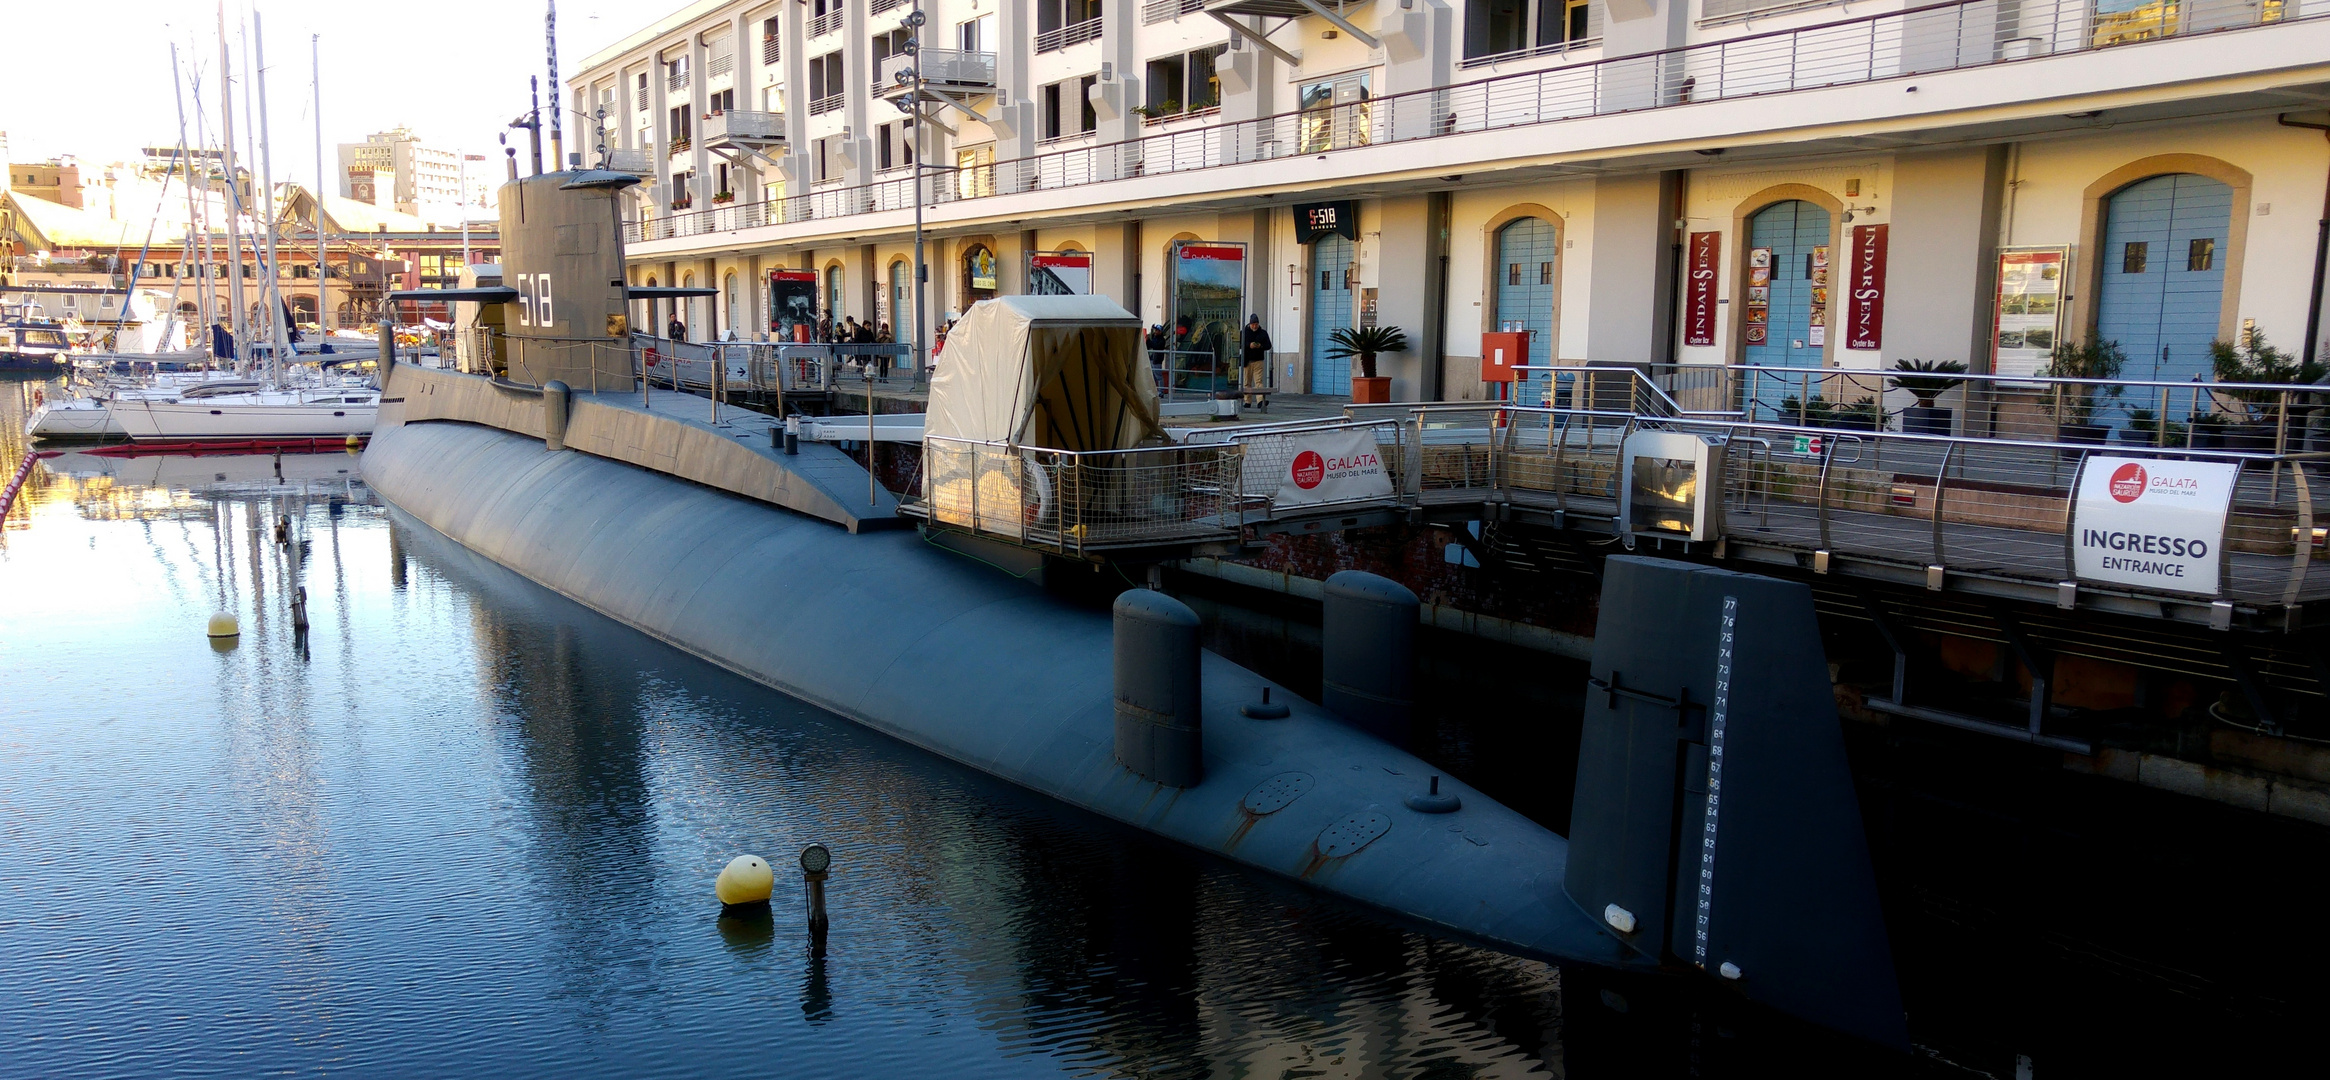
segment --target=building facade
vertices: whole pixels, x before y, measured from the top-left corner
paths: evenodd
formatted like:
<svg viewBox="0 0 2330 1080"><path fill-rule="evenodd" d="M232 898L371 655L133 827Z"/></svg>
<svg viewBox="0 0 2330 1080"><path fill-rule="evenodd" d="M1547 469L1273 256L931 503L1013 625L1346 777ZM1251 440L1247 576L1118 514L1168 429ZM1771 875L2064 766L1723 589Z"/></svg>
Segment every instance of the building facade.
<svg viewBox="0 0 2330 1080"><path fill-rule="evenodd" d="M465 206L461 157L456 152L428 146L410 129L399 128L370 135L364 142L338 144L339 196L432 220L457 221Z"/></svg>
<svg viewBox="0 0 2330 1080"><path fill-rule="evenodd" d="M1338 326L1401 326L1415 347L1382 361L1397 399L1480 398L1483 333L1527 329L1530 366L1657 362L1870 368L1908 359L1965 361L1974 371L2028 371L2059 341L2117 340L2130 378L2200 376L2208 344L2253 329L2297 352L2322 350L2322 261L2330 225L2330 0L1975 0L1850 5L1788 0L950 0L811 0L807 3L703 0L587 59L569 91L601 128L577 146L642 175L629 247L634 281L720 288L688 313L694 336L765 336L772 271L813 271L822 311L895 324L900 341L989 294L1030 291L1031 253L1079 253L1097 291L1155 324L1173 321L1182 259L1195 247L1240 255L1241 307L1262 316L1277 348L1269 373L1282 391L1347 393L1350 368L1326 353ZM914 203L923 203L929 278L918 310L912 269Z"/></svg>

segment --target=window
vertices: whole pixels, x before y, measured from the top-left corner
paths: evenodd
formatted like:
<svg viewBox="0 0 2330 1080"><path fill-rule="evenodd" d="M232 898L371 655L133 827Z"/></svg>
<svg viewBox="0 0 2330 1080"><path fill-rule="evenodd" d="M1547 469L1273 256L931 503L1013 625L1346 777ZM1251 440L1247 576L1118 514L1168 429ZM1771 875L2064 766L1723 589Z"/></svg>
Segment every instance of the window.
<svg viewBox="0 0 2330 1080"><path fill-rule="evenodd" d="M891 56L902 54L905 50L906 43L911 37L911 30L901 27L888 32L871 36L870 42L872 53L872 70L878 74L884 61Z"/></svg>
<svg viewBox="0 0 2330 1080"><path fill-rule="evenodd" d="M808 84L812 113L832 110L839 107L845 90L845 66L842 52L835 51L811 60L809 65Z"/></svg>
<svg viewBox="0 0 2330 1080"><path fill-rule="evenodd" d="M1097 75L1088 75L1044 86L1039 92L1042 138L1053 139L1092 132L1097 128L1097 116L1091 106L1088 92L1097 82Z"/></svg>
<svg viewBox="0 0 2330 1080"><path fill-rule="evenodd" d="M1488 0L1468 6L1465 16L1465 55L1468 59L1580 44L1599 37L1599 13L1588 0ZM1734 6L1761 7L1791 0L1735 0ZM1715 17L1723 0L1703 0L1707 18Z"/></svg>
<svg viewBox="0 0 2330 1080"><path fill-rule="evenodd" d="M692 136L692 106L683 104L669 109L667 135L670 145L677 147L688 144Z"/></svg>
<svg viewBox="0 0 2330 1080"><path fill-rule="evenodd" d="M706 115L720 115L735 108L735 92L732 88L708 95L707 102L708 111Z"/></svg>
<svg viewBox="0 0 2330 1080"><path fill-rule="evenodd" d="M730 165L723 163L715 165L716 194L730 194Z"/></svg>
<svg viewBox="0 0 2330 1080"><path fill-rule="evenodd" d="M2148 242L2127 242L2123 248L2122 273L2131 274L2143 274L2146 270L2148 259Z"/></svg>
<svg viewBox="0 0 2330 1080"><path fill-rule="evenodd" d="M1367 144L1372 140L1371 74L1358 73L1301 86L1298 97L1302 152L1308 153Z"/></svg>
<svg viewBox="0 0 2330 1080"><path fill-rule="evenodd" d="M959 49L965 52L978 52L989 51L995 43L994 16L990 14L957 25L957 40Z"/></svg>
<svg viewBox="0 0 2330 1080"><path fill-rule="evenodd" d="M994 194L994 175L995 147L992 143L973 148L958 150L956 156L958 191L959 197L970 198Z"/></svg>
<svg viewBox="0 0 2330 1080"><path fill-rule="evenodd" d="M1216 62L1227 50L1227 44L1207 47L1184 54L1148 61L1145 74L1146 114L1152 118L1217 107L1221 98Z"/></svg>
<svg viewBox="0 0 2330 1080"><path fill-rule="evenodd" d="M2213 268L2214 238L2194 238L2189 241L2188 250L2187 271L2207 271Z"/></svg>
<svg viewBox="0 0 2330 1080"><path fill-rule="evenodd" d="M1039 0L1037 8L1039 34L1101 18L1103 11L1101 0Z"/></svg>
<svg viewBox="0 0 2330 1080"><path fill-rule="evenodd" d="M915 161L912 126L911 121L897 121L879 126L876 144L877 169L886 170L911 166Z"/></svg>
<svg viewBox="0 0 2330 1080"><path fill-rule="evenodd" d="M781 85L772 85L762 88L761 106L762 110L771 113L783 113L783 97Z"/></svg>

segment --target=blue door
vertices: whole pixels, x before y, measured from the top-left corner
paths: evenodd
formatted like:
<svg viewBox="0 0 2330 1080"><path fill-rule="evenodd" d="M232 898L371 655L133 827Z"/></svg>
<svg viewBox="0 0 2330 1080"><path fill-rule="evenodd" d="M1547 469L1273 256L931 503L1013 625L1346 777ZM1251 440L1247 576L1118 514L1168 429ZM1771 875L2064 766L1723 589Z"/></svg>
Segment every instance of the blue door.
<svg viewBox="0 0 2330 1080"><path fill-rule="evenodd" d="M1556 263L1559 247L1557 230L1546 220L1530 217L1514 221L1498 231L1495 306L1495 318L1500 327L1515 324L1531 332L1527 364L1537 369L1524 373L1529 377L1514 387L1514 401L1528 405L1548 403L1549 372L1541 370L1553 364L1553 316L1556 299Z"/></svg>
<svg viewBox="0 0 2330 1080"><path fill-rule="evenodd" d="M2107 200L2102 248L2097 337L2118 342L2129 360L2122 374L2129 379L2186 380L2209 373L2208 348L2218 335L2232 203L2232 189L2220 182L2189 173L2152 177L2123 188Z"/></svg>
<svg viewBox="0 0 2330 1080"><path fill-rule="evenodd" d="M1769 206L1751 217L1749 227L1749 286L1743 323L1748 329L1744 351L1746 364L1781 367L1821 367L1824 349L1812 337L1815 300L1826 301L1825 266L1816 265L1818 253L1829 244L1830 218L1826 210L1804 201L1786 201ZM1801 394L1801 383L1787 378L1756 379L1753 398L1763 414L1776 411L1784 398ZM1757 262L1768 262L1768 283L1756 286ZM1754 341L1757 309L1762 310L1763 342Z"/></svg>
<svg viewBox="0 0 2330 1080"><path fill-rule="evenodd" d="M1331 336L1336 329L1352 326L1353 294L1349 283L1353 243L1339 235L1328 235L1313 245L1308 346L1310 368L1309 393L1348 396L1351 392L1351 358L1327 356L1327 351L1334 347Z"/></svg>

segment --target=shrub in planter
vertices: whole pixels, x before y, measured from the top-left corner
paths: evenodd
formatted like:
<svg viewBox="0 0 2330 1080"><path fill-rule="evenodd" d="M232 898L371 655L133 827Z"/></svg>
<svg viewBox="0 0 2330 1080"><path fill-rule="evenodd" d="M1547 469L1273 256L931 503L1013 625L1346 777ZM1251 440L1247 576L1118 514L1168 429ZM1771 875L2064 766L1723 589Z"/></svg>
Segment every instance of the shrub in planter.
<svg viewBox="0 0 2330 1080"><path fill-rule="evenodd" d="M1886 429L1882 407L1875 399L1864 397L1850 404L1835 408L1829 421L1830 426L1842 429L1866 431L1881 431Z"/></svg>
<svg viewBox="0 0 2330 1080"><path fill-rule="evenodd" d="M1794 395L1784 397L1778 407L1778 423L1817 427L1829 426L1835 414L1835 407L1823 398L1821 394L1815 392L1807 402Z"/></svg>
<svg viewBox="0 0 2330 1080"><path fill-rule="evenodd" d="M1900 373L1892 379L1894 386L1912 393L1917 403L1902 412L1902 427L1905 432L1947 436L1951 431L1953 416L1952 411L1934 404L1940 395L1964 382L1961 377L1968 369L1965 363L1957 361L1928 361L1920 359L1899 360L1893 370Z"/></svg>
<svg viewBox="0 0 2330 1080"><path fill-rule="evenodd" d="M1327 350L1326 355L1337 358L1357 358L1361 370L1359 378L1376 378L1376 354L1404 352L1410 345L1399 327L1354 327L1337 328L1330 337L1334 347Z"/></svg>
<svg viewBox="0 0 2330 1080"><path fill-rule="evenodd" d="M2164 426L2152 410L2139 408L2130 410L2128 414L2129 431L2134 437L2132 441L2139 445L2168 448L2185 446L2189 440L2188 425L2170 420Z"/></svg>
<svg viewBox="0 0 2330 1080"><path fill-rule="evenodd" d="M2090 445L2103 443L2109 427L2093 422L2094 412L2103 399L2119 397L2122 386L2069 384L2052 389L2040 401L2058 426L2058 438L2061 442ZM2100 380L2118 379L2127 359L2116 341L2087 341L2078 343L2062 342L2056 346L2048 363L2036 373L2042 377Z"/></svg>
<svg viewBox="0 0 2330 1080"><path fill-rule="evenodd" d="M2302 360L2270 345L2261 331L2249 331L2239 345L2221 340L2210 344L2212 370L2217 382L2229 383L2296 385L2321 382L2330 371L2319 361ZM2215 396L2238 403L2236 418L2238 429L2230 433L2228 444L2233 449L2272 450L2287 396L2292 448L2303 447L2306 422L2318 401L2316 394L2289 394L2260 387L2211 391Z"/></svg>

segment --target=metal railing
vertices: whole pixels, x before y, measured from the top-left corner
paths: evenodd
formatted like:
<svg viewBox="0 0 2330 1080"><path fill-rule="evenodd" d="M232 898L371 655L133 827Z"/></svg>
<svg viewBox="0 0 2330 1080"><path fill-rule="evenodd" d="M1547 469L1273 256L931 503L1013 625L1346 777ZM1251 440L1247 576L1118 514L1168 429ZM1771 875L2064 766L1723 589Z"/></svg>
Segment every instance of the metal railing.
<svg viewBox="0 0 2330 1080"><path fill-rule="evenodd" d="M1460 59L1458 65L1460 69L1494 66L1551 56L1566 56L1572 52L1599 48L1603 41L1599 35L1571 39L1555 43Z"/></svg>
<svg viewBox="0 0 2330 1080"><path fill-rule="evenodd" d="M897 8L905 6L910 0L872 0L871 13L878 15Z"/></svg>
<svg viewBox="0 0 2330 1080"><path fill-rule="evenodd" d="M928 368L915 362L910 345L756 342L688 342L634 333L636 355L633 372L659 389L773 396L780 393L813 393L861 388L870 380L876 390L913 390L928 383Z"/></svg>
<svg viewBox="0 0 2330 1080"><path fill-rule="evenodd" d="M786 138L785 121L782 113L742 110L732 110L704 117L702 136L708 144L726 140L776 141Z"/></svg>
<svg viewBox="0 0 2330 1080"><path fill-rule="evenodd" d="M809 109L809 114L815 116L840 110L846 102L846 92L828 95L824 97L811 99Z"/></svg>
<svg viewBox="0 0 2330 1080"><path fill-rule="evenodd" d="M1207 0L1149 0L1142 6L1142 21L1145 26L1176 20L1183 15L1203 12Z"/></svg>
<svg viewBox="0 0 2330 1080"><path fill-rule="evenodd" d="M690 82L690 74L685 68L671 73L667 77L667 92L676 93L687 89Z"/></svg>
<svg viewBox="0 0 2330 1080"><path fill-rule="evenodd" d="M844 24L845 8L838 6L822 15L814 16L808 24L808 37L815 38L840 30Z"/></svg>
<svg viewBox="0 0 2330 1080"><path fill-rule="evenodd" d="M1040 32L1035 39L1035 47L1037 54L1057 51L1079 44L1100 39L1103 32L1104 17L1096 17L1063 26L1053 30Z"/></svg>
<svg viewBox="0 0 2330 1080"><path fill-rule="evenodd" d="M2127 379L2105 380L1986 374L1927 374L1892 370L1689 364L1652 366L1654 382L1671 399L1702 413L1721 413L1749 422L1786 423L1797 427L1880 431L2070 445L2288 453L2330 450L2330 385Z"/></svg>
<svg viewBox="0 0 2330 1080"><path fill-rule="evenodd" d="M611 171L626 172L642 176L651 176L656 172L651 150L647 148L617 148L608 149L604 167Z"/></svg>
<svg viewBox="0 0 2330 1080"><path fill-rule="evenodd" d="M995 85L998 58L994 52L926 48L913 55L899 54L884 58L880 66L875 87L877 93L892 93L903 89L898 82L898 73L910 67L917 69L926 83L954 86L991 87Z"/></svg>
<svg viewBox="0 0 2330 1080"><path fill-rule="evenodd" d="M940 526L951 526L1073 555L1099 550L1186 543L1200 539L1234 537L1240 525L1242 448L1221 444L1078 452L928 436L923 441L923 485L920 497L904 509Z"/></svg>
<svg viewBox="0 0 2330 1080"><path fill-rule="evenodd" d="M1286 156L1563 122L1641 110L1867 82L1903 75L1970 68L2148 40L2102 29L2087 0L1960 0L1651 53L1489 78L1437 88L1248 120L1168 129L1130 140L1059 149L995 163L994 194L1011 194L1267 161ZM2173 32L2185 34L2330 17L2330 8L2289 16L2279 4L2231 0L2186 0ZM912 205L912 179L865 184L827 208L808 205L778 215L786 223ZM974 197L948 185L924 190L926 205ZM1101 23L1096 19L1039 35L1039 51L1047 38ZM703 230L680 220L665 235L687 237Z"/></svg>
<svg viewBox="0 0 2330 1080"><path fill-rule="evenodd" d="M735 64L735 56L733 52L713 54L710 58L707 67L707 78L715 78L733 71Z"/></svg>
<svg viewBox="0 0 2330 1080"><path fill-rule="evenodd" d="M761 56L763 65L775 65L781 61L781 41L779 37L769 36L763 39Z"/></svg>

